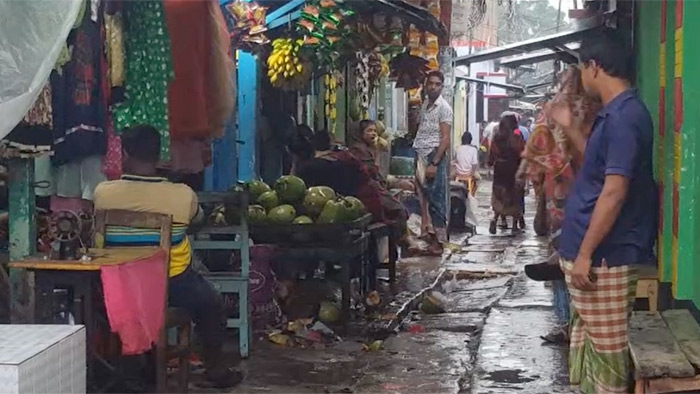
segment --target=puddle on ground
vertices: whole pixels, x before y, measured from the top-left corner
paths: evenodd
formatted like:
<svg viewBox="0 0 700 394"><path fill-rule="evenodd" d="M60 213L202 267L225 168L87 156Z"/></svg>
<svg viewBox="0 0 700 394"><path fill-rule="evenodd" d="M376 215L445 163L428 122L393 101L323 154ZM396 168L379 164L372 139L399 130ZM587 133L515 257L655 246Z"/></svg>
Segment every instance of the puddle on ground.
<svg viewBox="0 0 700 394"><path fill-rule="evenodd" d="M499 383L525 383L535 381L537 377L527 377L521 375L526 371L519 369L511 369L509 370L504 370L494 371L489 373L485 375L485 379L488 380Z"/></svg>

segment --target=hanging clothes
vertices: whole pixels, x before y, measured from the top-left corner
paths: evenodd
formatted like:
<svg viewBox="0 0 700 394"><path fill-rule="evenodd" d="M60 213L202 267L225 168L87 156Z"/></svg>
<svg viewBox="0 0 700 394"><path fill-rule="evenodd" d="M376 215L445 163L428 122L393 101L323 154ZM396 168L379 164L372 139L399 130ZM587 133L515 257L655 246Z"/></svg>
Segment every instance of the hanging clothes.
<svg viewBox="0 0 700 394"><path fill-rule="evenodd" d="M170 134L176 139L221 137L224 125L230 116L234 105L233 99L232 76L233 64L228 54L228 37L222 13L216 1L164 0L166 21L171 38L172 56L175 76L168 89Z"/></svg>
<svg viewBox="0 0 700 394"><path fill-rule="evenodd" d="M53 172L54 190L56 195L60 197L81 199L93 201L94 191L98 184L107 180L102 171L102 159L101 155L94 155L80 160L67 163L58 167L54 167Z"/></svg>
<svg viewBox="0 0 700 394"><path fill-rule="evenodd" d="M106 57L102 58L102 65L103 74L110 77L103 79L102 87L104 94L105 105L109 106L114 100L114 90L124 91L120 88L124 81L123 23L121 7L115 7L115 1L110 1L105 6L104 16L105 20L104 39L106 47ZM122 165L121 138L115 133L112 113L107 111L106 134L107 142L105 155L102 161L102 171L109 180L119 179L122 174Z"/></svg>
<svg viewBox="0 0 700 394"><path fill-rule="evenodd" d="M230 39L227 25L218 1L209 1L209 17L212 22L210 26L212 30L211 49L210 53L211 59L211 65L209 73L209 81L208 98L210 103L209 108L209 117L211 129L209 137L216 138L223 136L225 126L231 118L235 107L236 89L235 66L230 53Z"/></svg>
<svg viewBox="0 0 700 394"><path fill-rule="evenodd" d="M24 122L29 125L35 126L40 125L50 128L53 126L52 105L51 101L52 97L51 87L50 83L46 83L32 107L24 117Z"/></svg>
<svg viewBox="0 0 700 394"><path fill-rule="evenodd" d="M52 201L58 201L76 206L89 206L93 198L96 186L107 179L102 171L102 157L98 155L92 156L59 166L53 166L48 155L35 158L35 182L37 186L34 190L39 197L52 197Z"/></svg>
<svg viewBox="0 0 700 394"><path fill-rule="evenodd" d="M113 111L115 130L120 131L129 127L141 124L153 125L159 132L161 137L161 159L167 161L169 157L169 139L168 124L169 120L167 87L173 76L171 57L171 44L164 18L163 3L159 1L124 1L124 38L126 61L125 101L114 106Z"/></svg>
<svg viewBox="0 0 700 394"><path fill-rule="evenodd" d="M55 153L53 159L54 165L60 165L79 160L95 154L103 154L106 144L104 129L107 108L102 97L101 81L102 77L100 64L102 53L101 21L93 22L89 12L84 12L81 24L69 34L68 44L71 49L71 60L64 65L61 73L55 72L51 74L52 105Z"/></svg>
<svg viewBox="0 0 700 394"><path fill-rule="evenodd" d="M122 149L120 136L115 133L112 127L109 127L107 135L107 147L105 156L102 165L102 170L108 180L115 180L120 178L122 174Z"/></svg>
<svg viewBox="0 0 700 394"><path fill-rule="evenodd" d="M30 125L22 121L4 138L0 142L0 149L5 153L24 155L28 157L33 157L50 153L53 149L53 137L52 130L44 125Z"/></svg>
<svg viewBox="0 0 700 394"><path fill-rule="evenodd" d="M124 50L123 23L122 12L119 11L112 15L105 14L105 51L109 68L109 75L110 87L120 87L124 85L125 78L124 61L125 63Z"/></svg>
<svg viewBox="0 0 700 394"><path fill-rule="evenodd" d="M208 3L212 0L202 1L180 0L164 0L165 18L170 35L174 74L174 78L168 88L168 95L170 115L169 121L172 138L200 137L207 133L209 125L208 121L207 76L211 61L208 50L211 44L210 23L208 16Z"/></svg>
<svg viewBox="0 0 700 394"><path fill-rule="evenodd" d="M201 173L211 162L211 141L207 139L171 139L171 161L168 169L172 172L189 175Z"/></svg>

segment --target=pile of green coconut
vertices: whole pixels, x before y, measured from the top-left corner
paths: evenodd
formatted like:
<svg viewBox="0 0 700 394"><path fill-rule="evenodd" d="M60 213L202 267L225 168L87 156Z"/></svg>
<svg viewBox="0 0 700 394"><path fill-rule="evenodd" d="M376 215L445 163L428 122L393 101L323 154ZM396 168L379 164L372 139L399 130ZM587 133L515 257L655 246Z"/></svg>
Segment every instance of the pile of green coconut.
<svg viewBox="0 0 700 394"><path fill-rule="evenodd" d="M339 196L331 187L321 186L307 187L302 179L291 175L286 175L277 179L271 187L267 184L259 180L248 181L245 186L248 193L250 203L247 215L248 222L252 225L307 224L334 224L351 222L365 215L366 211L364 206L360 200L351 196Z"/></svg>

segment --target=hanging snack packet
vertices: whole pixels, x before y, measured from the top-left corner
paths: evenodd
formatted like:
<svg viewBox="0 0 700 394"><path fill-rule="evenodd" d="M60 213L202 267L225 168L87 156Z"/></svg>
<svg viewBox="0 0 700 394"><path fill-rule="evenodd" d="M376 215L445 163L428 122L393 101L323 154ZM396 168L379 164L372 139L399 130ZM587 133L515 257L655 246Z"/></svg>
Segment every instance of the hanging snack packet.
<svg viewBox="0 0 700 394"><path fill-rule="evenodd" d="M298 22L298 26L310 33L314 31L315 29L315 23L308 19L302 19Z"/></svg>
<svg viewBox="0 0 700 394"><path fill-rule="evenodd" d="M313 22L317 22L320 14L318 8L315 6L306 4L303 8L302 11L302 16L313 21Z"/></svg>

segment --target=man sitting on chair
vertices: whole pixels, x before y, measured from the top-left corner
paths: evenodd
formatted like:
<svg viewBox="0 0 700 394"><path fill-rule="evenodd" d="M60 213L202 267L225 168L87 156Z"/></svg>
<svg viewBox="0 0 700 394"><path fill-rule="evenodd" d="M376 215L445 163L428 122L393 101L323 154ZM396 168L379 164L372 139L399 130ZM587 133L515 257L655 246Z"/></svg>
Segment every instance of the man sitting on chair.
<svg viewBox="0 0 700 394"><path fill-rule="evenodd" d="M169 275L169 306L185 309L193 319L203 346L203 356L206 368L205 378L218 387L227 387L237 384L241 379L240 373L231 370L224 364L222 346L226 335L224 307L221 295L199 274L191 266L192 250L186 234L189 225L202 219L203 215L194 191L186 185L172 183L157 175L160 147L160 136L157 130L151 126L141 125L125 130L122 135L123 177L119 180L100 183L95 190L94 199L95 210L120 210L171 215L173 220ZM111 228L107 227L106 244L127 246L159 245L159 233L143 229Z"/></svg>

